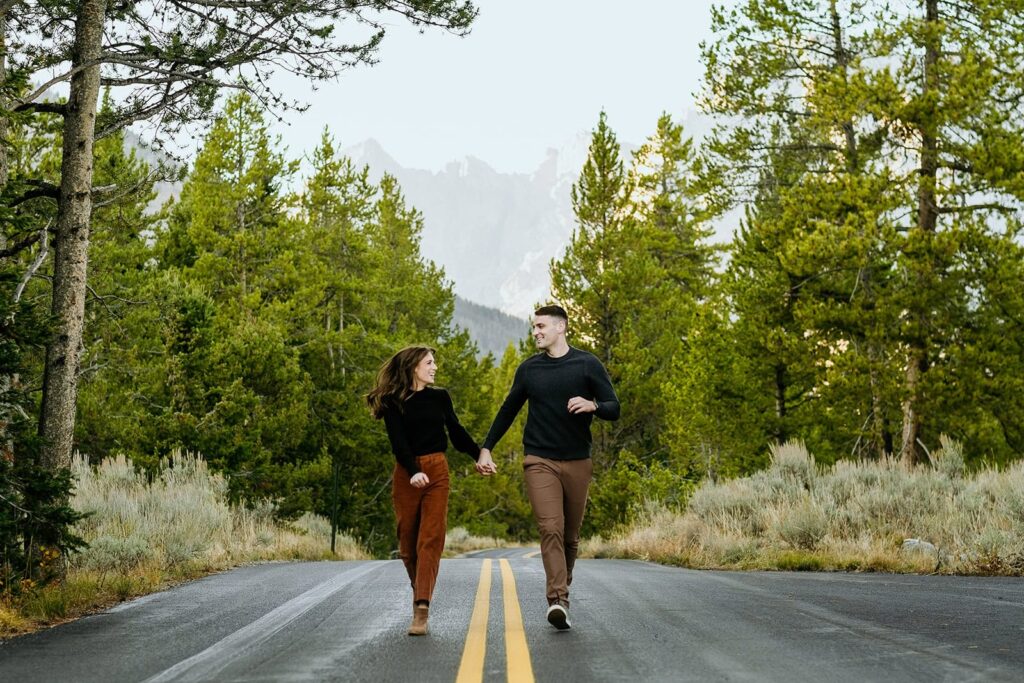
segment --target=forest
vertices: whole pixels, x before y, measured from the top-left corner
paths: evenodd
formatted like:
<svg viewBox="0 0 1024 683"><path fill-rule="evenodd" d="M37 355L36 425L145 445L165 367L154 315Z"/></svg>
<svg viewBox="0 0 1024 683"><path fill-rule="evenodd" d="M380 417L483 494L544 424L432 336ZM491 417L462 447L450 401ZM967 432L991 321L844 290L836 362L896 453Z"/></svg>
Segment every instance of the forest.
<svg viewBox="0 0 1024 683"><path fill-rule="evenodd" d="M627 156L607 115L596 112L588 157L571 195L576 227L567 251L550 263L551 298L570 311L570 343L596 354L609 370L623 407L619 422L594 425L595 476L584 534L605 535L626 527L650 504L678 508L700 482L747 475L769 465L769 444L801 439L819 462L900 460L907 469L928 463L945 436L962 443L966 468L1007 465L1024 452L1024 259L1021 224L1024 189L1024 7L1012 0L977 3L799 2L745 2L713 12L714 39L701 47L705 74L700 107L717 121L713 134L694 141L669 112L651 123L650 137ZM481 440L520 362L533 352L528 340L487 356L452 322L456 296L443 271L418 252L424 219L390 176L377 183L337 151L338 141L326 130L304 173L272 133L272 108L284 105L258 76L275 63L243 40L242 28L217 32L214 3L178 3L204 8L172 31L166 15L139 44L121 35L147 18L131 3L0 2L0 278L0 488L5 562L21 561L33 542L72 551L76 511L67 505L73 451L96 461L120 455L155 473L175 449L199 454L227 480L233 502L269 501L282 521L313 512L329 517L372 553L385 556L395 545L389 494L393 460L383 427L369 416L364 398L382 361L406 344L427 343L438 348L438 384L449 389L464 425ZM521 418L495 451L500 473L486 480L473 474L472 461L454 451L450 524L483 535L527 541L535 531L521 483ZM317 23L349 10L331 2L251 3L236 24L258 33L272 5L296 5L296 23L271 42L312 80L341 67L321 56L334 38ZM197 154L185 163L151 166L125 139L129 125L146 120L171 124L207 120ZM466 31L474 16L471 6L450 2L409 3L412 21ZM68 99L46 99L40 76L57 63L70 63ZM154 185L169 176L183 180L180 195L159 205ZM729 214L738 216L732 241L713 243L712 226ZM257 76L242 83L224 76L224 64L252 64ZM371 36L340 59L368 60L378 38Z"/></svg>

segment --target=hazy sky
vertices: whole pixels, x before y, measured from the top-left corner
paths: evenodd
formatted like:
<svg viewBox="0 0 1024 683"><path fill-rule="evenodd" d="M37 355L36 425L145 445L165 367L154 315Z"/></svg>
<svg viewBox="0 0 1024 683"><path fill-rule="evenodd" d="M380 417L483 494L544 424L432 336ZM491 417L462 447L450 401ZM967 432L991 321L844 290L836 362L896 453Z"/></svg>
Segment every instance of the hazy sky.
<svg viewBox="0 0 1024 683"><path fill-rule="evenodd" d="M296 78L285 83L288 94L312 102L307 113L285 117L289 124L276 126L292 156L313 150L326 124L342 149L373 137L405 167L439 169L448 161L473 154L500 171L532 172L540 164L547 148L561 145L594 126L602 108L622 141L639 142L651 134L662 110L681 118L692 108L703 70L699 60L699 42L709 37L711 0L638 0L628 3L599 0L477 0L480 14L471 33L463 38L433 30L421 35L396 18L379 52L380 64L348 71L338 82L324 84L316 94Z"/></svg>

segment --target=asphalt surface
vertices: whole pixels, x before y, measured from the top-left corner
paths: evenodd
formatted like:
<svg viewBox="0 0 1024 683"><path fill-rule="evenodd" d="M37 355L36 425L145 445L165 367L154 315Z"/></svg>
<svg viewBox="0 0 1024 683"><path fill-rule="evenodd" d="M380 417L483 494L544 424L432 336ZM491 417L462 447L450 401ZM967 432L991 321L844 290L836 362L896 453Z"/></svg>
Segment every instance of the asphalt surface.
<svg viewBox="0 0 1024 683"><path fill-rule="evenodd" d="M697 572L629 561L593 560L579 562L573 588L570 631L556 631L545 621L544 574L534 548L487 551L442 562L427 638L407 637L411 592L399 561L280 563L246 567L195 581L68 624L0 644L0 682L75 681L456 681L599 681L1024 681L1024 579L846 574ZM506 602L510 582L518 594L513 612ZM479 663L470 655L467 640L480 643ZM485 573L490 576L490 592L477 595Z"/></svg>

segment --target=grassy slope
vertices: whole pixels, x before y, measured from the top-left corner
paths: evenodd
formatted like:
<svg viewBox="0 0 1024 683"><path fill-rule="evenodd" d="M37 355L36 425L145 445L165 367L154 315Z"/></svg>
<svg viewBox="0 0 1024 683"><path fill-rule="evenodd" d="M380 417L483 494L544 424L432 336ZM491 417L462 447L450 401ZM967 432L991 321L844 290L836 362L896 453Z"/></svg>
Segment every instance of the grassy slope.
<svg viewBox="0 0 1024 683"><path fill-rule="evenodd" d="M820 470L801 443L790 443L773 449L772 466L749 477L717 483L706 482L694 493L684 511L670 511L651 504L640 523L609 539L592 539L583 549L590 556L639 558L696 568L842 570L1024 575L1024 461L1001 471L989 469L967 474L959 445L947 440L931 465L907 471L894 462L841 462Z"/></svg>
<svg viewBox="0 0 1024 683"><path fill-rule="evenodd" d="M330 525L325 518L309 514L288 525L275 520L272 503L247 508L228 504L225 478L210 472L201 457L177 453L166 462L152 482L125 457L109 458L93 468L84 458L76 458L73 467L77 481L73 504L77 509L91 514L78 525L78 532L91 546L71 558L66 578L57 584L25 590L20 597L0 600L0 637L7 637L82 616L127 599L160 590L174 584L250 562L284 560L364 559L369 556L351 537L340 535L333 556L329 550Z"/></svg>

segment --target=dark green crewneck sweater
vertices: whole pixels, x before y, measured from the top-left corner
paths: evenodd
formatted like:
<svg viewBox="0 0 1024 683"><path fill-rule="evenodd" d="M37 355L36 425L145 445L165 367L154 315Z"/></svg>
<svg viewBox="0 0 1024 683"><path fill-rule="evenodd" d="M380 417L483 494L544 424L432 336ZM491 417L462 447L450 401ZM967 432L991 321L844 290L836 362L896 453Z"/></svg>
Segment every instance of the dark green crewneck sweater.
<svg viewBox="0 0 1024 683"><path fill-rule="evenodd" d="M617 420L620 413L620 405L607 372L601 363L593 354L571 347L567 354L555 359L542 352L524 361L516 371L512 386L484 441L483 448L492 449L507 431L525 402L529 401L528 414L523 440L525 453L552 459L568 460L583 459L590 456L591 439L590 426L594 416L607 420ZM576 395L597 402L597 413L572 414L568 410L568 400Z"/></svg>

